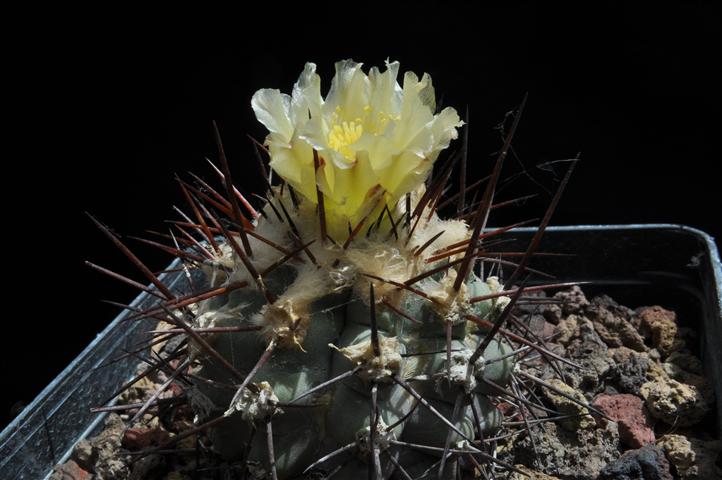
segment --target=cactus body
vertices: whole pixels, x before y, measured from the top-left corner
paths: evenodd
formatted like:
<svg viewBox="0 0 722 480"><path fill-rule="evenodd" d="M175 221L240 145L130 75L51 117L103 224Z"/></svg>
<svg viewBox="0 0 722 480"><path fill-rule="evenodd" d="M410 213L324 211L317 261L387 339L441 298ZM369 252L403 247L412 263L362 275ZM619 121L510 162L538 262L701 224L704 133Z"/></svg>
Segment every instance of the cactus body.
<svg viewBox="0 0 722 480"><path fill-rule="evenodd" d="M379 230L343 249L330 242L315 242L309 249L314 260L304 253L262 278L262 287L241 289L198 305L196 327L259 326L260 332L220 333L210 338L215 349L244 374L249 373L272 341L275 345L269 357L256 371L243 399L232 404L234 379L214 359L200 355L196 374L209 382L197 381L194 396L205 408L203 421L223 414L230 418L210 431L214 449L229 459L242 458L251 442L249 459L268 463L264 435L251 433L272 419L277 477L290 478L303 472L316 459L346 445L356 443L352 461L344 466L345 478L367 478L369 455L364 456L373 419L381 457L382 472L393 470L387 455L403 460L391 442L395 440L443 449L448 441L452 447L475 435L473 402L483 434L491 432L500 426L501 416L482 377L506 387L514 362L513 356L493 361L508 354L512 348L501 339L494 338L469 370L468 359L486 334L465 318L468 313L493 322L503 303L503 297L470 304L468 298L495 292L499 282L484 281L471 272L455 296L450 288L457 273L452 267L414 283L415 293L389 282L400 282L451 261L427 262L432 253L459 239L441 237L416 258L413 251L443 230L462 238L468 234L466 226L457 221L444 222L432 214L432 219L417 228L410 240L389 238L390 222L380 222ZM230 248L215 267L205 269L209 287L219 287L240 281L253 282L235 249ZM279 245L292 251L298 243L288 236L286 223L259 218L256 229ZM319 236L317 215L302 203L291 217L303 240ZM256 271L264 271L277 256L266 243L252 241ZM393 378L407 382L438 412L455 422L453 431ZM266 388L273 398L271 408L259 408L254 402L258 388ZM312 394L296 400L310 390L355 368L355 373ZM421 454L424 461L435 462L442 454L432 451ZM379 419L371 411L373 385ZM292 200L278 192L277 207ZM451 342L451 364L447 364L447 332ZM269 303L261 288L266 288L277 301ZM380 351L374 354L374 327ZM455 409L457 395L465 397ZM369 303L373 284L374 304Z"/></svg>

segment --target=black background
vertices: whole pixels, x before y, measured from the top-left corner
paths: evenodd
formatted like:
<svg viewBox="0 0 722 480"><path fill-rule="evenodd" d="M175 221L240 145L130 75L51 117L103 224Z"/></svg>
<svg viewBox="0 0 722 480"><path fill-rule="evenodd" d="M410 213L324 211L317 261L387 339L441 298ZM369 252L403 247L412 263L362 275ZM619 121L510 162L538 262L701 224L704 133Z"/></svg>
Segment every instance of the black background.
<svg viewBox="0 0 722 480"><path fill-rule="evenodd" d="M172 177L190 170L215 181L203 157L215 158L211 119L219 121L237 184L246 192L259 190L258 171L246 133L262 139L266 132L253 116L249 100L256 89L270 87L289 92L305 61L315 61L327 89L335 61L346 57L378 66L388 57L401 62L402 71L429 72L443 104L470 110L470 177L489 171L492 155L501 142L493 127L529 92L528 104L515 143L516 151L542 189L526 176L499 197L511 198L515 192L541 192L540 197L509 215L516 220L540 216L556 181L552 174L534 169L534 164L583 155L552 224L672 222L688 224L720 237L719 166L721 23L710 2L658 2L644 7L612 2L543 5L535 2L505 2L502 8L458 3L390 2L382 3L356 2L283 6L265 2L233 12L131 12L87 10L29 13L12 43L4 75L11 85L3 94L11 112L6 145L19 148L5 151L4 234L6 240L4 340L2 418L8 420L13 402L29 402L118 313L99 299L130 301L136 292L87 269L85 259L143 280L82 213L89 210L120 234L142 234L144 229L165 229L162 219L175 218L170 205L183 203ZM170 259L139 245L135 250L154 269L161 269ZM512 160L508 172L519 171L519 162Z"/></svg>

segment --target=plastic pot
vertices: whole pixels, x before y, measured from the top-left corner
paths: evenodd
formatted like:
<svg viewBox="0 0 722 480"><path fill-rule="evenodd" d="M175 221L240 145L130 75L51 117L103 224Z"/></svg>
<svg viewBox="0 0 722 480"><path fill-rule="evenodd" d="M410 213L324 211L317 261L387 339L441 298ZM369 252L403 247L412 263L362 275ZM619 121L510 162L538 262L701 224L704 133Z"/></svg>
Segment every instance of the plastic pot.
<svg viewBox="0 0 722 480"><path fill-rule="evenodd" d="M681 323L697 329L701 343L699 348L706 367L706 372L718 398L722 398L722 311L722 267L714 241L705 232L679 225L650 224L644 225L576 226L549 228L539 250L575 254L563 257L536 257L532 267L554 274L561 281L593 281L593 285L585 286L585 291L592 294L604 292L623 304L631 306L658 304L676 310ZM104 415L92 414L89 408L100 405L134 374L138 361L131 357L104 368L97 368L148 337L145 333L155 322L143 321L126 322L125 311L115 318L77 358L25 408L0 435L0 479L38 479L47 477L55 464L66 460L78 440L95 434L102 427ZM506 251L524 251L535 229L519 229L508 233L509 243L503 244ZM183 288L182 274L167 274L161 279L172 288ZM134 307L148 308L155 299L144 293L131 302ZM722 433L722 402L717 402L717 430Z"/></svg>

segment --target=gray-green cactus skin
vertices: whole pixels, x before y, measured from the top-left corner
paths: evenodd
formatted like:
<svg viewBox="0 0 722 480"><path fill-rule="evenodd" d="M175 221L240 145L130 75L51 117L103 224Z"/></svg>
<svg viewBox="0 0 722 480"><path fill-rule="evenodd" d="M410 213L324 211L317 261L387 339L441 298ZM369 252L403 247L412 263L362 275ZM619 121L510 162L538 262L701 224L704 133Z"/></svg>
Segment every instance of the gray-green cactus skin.
<svg viewBox="0 0 722 480"><path fill-rule="evenodd" d="M271 419L276 473L279 479L300 478L305 469L327 454L348 445L348 450L317 466L324 471L337 470L337 478L366 480L372 459L371 440L377 446L383 478L396 478L399 463L413 476L437 464L444 448L463 448L480 432L484 436L501 427L502 415L490 384L507 387L515 364L511 346L499 336L491 340L471 369L466 363L488 333L463 317L467 314L493 322L502 311L501 297L472 303L459 301L460 308L442 318L437 307L423 295L433 296L448 273L444 271L415 283L416 294L396 287L390 297L401 314L381 304L380 295L371 307L368 295L359 295L360 285L368 285L373 281L355 273L354 283L327 292L319 291L307 309L306 329L298 345L277 345L253 376L249 391L250 403L232 402L238 383L223 366L197 349L196 383L190 398L200 422L222 415L228 417L208 431L213 448L225 458L256 461L270 468L265 424ZM261 313L269 298L257 288L243 288L198 304L196 326L264 325ZM209 337L212 347L243 374L250 373L268 347L271 336L255 332L222 333ZM288 262L263 279L263 285L277 299L299 280L298 267ZM377 370L364 363L363 347L372 345L372 307L381 344L381 356L395 356L393 364L384 361ZM488 295L499 289L498 283L481 279L472 271L465 280L465 298ZM242 267L234 254L231 270L208 269L205 276L210 287L227 286ZM259 387L273 393L272 401L259 407L253 394ZM355 373L299 399L307 391L356 368ZM376 397L377 414L374 435L370 435L372 418L372 394ZM400 446L396 441L429 447L422 451ZM456 425L453 430L438 417L439 413ZM451 352L447 351L449 321ZM357 355L348 352L347 347L357 347ZM425 405L416 400L415 393L424 398ZM443 476L454 479L451 468Z"/></svg>

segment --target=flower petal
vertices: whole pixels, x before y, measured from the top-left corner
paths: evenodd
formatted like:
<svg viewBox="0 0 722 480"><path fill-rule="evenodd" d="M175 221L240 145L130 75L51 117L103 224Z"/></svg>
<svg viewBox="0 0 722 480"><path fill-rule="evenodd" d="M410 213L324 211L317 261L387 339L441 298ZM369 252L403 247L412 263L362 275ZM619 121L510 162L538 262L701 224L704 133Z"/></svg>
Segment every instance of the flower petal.
<svg viewBox="0 0 722 480"><path fill-rule="evenodd" d="M336 72L324 104L324 116L330 117L336 114L341 121L351 121L362 117L364 113L364 107L368 104L369 82L368 78L361 69L362 64L348 59L335 63Z"/></svg>
<svg viewBox="0 0 722 480"><path fill-rule="evenodd" d="M291 98L285 94L281 94L279 90L275 89L260 89L252 97L251 104L257 118L270 132L280 134L290 142L294 129L290 117L290 110Z"/></svg>
<svg viewBox="0 0 722 480"><path fill-rule="evenodd" d="M320 78L316 71L316 65L310 62L305 64L304 70L295 84L293 88L291 104L292 118L294 124L297 128L307 122L310 114L311 117L320 117L320 114L323 101L320 91Z"/></svg>

